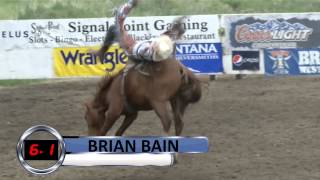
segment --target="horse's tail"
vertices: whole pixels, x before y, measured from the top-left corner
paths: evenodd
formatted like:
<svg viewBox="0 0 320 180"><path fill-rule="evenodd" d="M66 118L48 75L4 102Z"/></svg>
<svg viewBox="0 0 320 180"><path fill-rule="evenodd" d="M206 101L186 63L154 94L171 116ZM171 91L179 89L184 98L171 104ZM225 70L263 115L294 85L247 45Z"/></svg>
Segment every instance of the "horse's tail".
<svg viewBox="0 0 320 180"><path fill-rule="evenodd" d="M194 73L189 70L189 69L182 65L183 67L183 79L181 87L179 93L182 98L186 100L186 102L190 103L194 103L198 102L201 98L202 94L201 86L201 82Z"/></svg>
<svg viewBox="0 0 320 180"><path fill-rule="evenodd" d="M163 33L165 35L169 36L171 39L176 40L180 39L185 32L186 31L184 27L185 19L188 17L186 16L181 16L183 17L179 17L174 20L170 29Z"/></svg>
<svg viewBox="0 0 320 180"><path fill-rule="evenodd" d="M103 57L105 53L110 47L114 42L118 41L118 33L119 33L116 26L115 25L111 25L113 26L110 26L109 30L107 31L106 36L103 43L101 47L95 54L99 57L101 58L99 59L103 59Z"/></svg>
<svg viewBox="0 0 320 180"><path fill-rule="evenodd" d="M190 103L194 103L198 102L201 98L202 94L201 86L201 82L197 77L196 75L191 72L191 71L181 64L182 71L182 84L178 92L175 97L171 100L171 104L173 109L173 114L178 117L182 117L185 111L185 110Z"/></svg>
<svg viewBox="0 0 320 180"><path fill-rule="evenodd" d="M187 77L188 77L187 81L188 81L187 83L190 87L190 91L189 95L190 99L190 103L194 103L198 102L201 98L202 95L201 82L197 76L192 72L188 69L187 70Z"/></svg>

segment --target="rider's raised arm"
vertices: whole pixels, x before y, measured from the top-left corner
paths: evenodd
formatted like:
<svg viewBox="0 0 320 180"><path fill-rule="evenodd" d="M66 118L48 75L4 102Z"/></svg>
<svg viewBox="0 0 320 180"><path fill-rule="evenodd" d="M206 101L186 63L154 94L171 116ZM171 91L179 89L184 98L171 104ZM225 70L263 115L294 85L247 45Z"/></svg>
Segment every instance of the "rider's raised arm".
<svg viewBox="0 0 320 180"><path fill-rule="evenodd" d="M123 5L119 8L115 10L115 23L120 33L120 44L122 48L124 48L127 53L128 54L132 54L133 50L133 46L137 43L136 42L132 37L128 35L124 28L124 23L125 19L133 8L137 5L138 1L136 0L129 0L128 3L127 3Z"/></svg>

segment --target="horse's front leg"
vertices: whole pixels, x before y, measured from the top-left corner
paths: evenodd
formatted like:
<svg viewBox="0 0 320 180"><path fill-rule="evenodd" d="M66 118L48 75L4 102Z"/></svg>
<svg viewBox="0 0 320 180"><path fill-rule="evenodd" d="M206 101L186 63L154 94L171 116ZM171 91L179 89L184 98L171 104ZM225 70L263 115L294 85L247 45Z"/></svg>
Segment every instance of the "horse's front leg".
<svg viewBox="0 0 320 180"><path fill-rule="evenodd" d="M122 113L124 105L119 101L114 100L110 106L109 107L108 111L106 112L105 121L101 129L100 130L100 136L102 136L106 135L108 131L109 131L116 121L118 119L119 119Z"/></svg>
<svg viewBox="0 0 320 180"><path fill-rule="evenodd" d="M125 118L122 123L118 130L117 131L115 135L118 136L122 136L125 131L132 123L137 117L138 113L136 111L135 113L127 114L126 114Z"/></svg>
<svg viewBox="0 0 320 180"><path fill-rule="evenodd" d="M169 132L171 125L171 119L169 107L170 107L170 103L167 101L162 102L156 101L158 102L152 102L151 104L158 117L160 118L163 128L163 129L167 136L168 134L169 136Z"/></svg>

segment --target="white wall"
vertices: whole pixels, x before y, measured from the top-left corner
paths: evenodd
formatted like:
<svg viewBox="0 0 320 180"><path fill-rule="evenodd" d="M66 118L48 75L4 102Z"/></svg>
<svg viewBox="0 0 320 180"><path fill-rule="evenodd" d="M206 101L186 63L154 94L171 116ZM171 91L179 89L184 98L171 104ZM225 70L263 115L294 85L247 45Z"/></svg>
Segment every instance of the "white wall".
<svg viewBox="0 0 320 180"><path fill-rule="evenodd" d="M43 48L39 49L22 49L7 51L0 51L0 79L33 79L50 78L54 78L53 68L52 53L52 49L48 48Z"/></svg>

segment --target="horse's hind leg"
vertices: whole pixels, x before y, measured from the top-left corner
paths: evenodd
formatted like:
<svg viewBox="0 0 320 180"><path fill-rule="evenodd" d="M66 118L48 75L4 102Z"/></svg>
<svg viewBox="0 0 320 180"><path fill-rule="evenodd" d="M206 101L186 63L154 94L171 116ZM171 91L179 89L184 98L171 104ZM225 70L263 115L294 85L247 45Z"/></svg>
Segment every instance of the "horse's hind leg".
<svg viewBox="0 0 320 180"><path fill-rule="evenodd" d="M171 124L171 119L170 112L168 108L169 106L170 108L170 103L168 102L155 102L157 103L152 103L154 109L156 113L159 117L162 123L164 131L165 131L166 135L169 135L169 132ZM176 153L174 153L174 162L177 163L178 161L178 154ZM174 110L174 107L172 107L172 110Z"/></svg>
<svg viewBox="0 0 320 180"><path fill-rule="evenodd" d="M168 104L170 103L166 101L164 102L153 102L152 105L156 113L160 119L162 123L164 131L167 134L165 135L169 135L169 132L171 124L171 119L170 114L168 108L170 104Z"/></svg>
<svg viewBox="0 0 320 180"><path fill-rule="evenodd" d="M138 113L137 112L135 113L127 114L124 120L123 121L123 122L117 131L115 135L118 136L122 136L122 135L125 131L132 123L137 117Z"/></svg>
<svg viewBox="0 0 320 180"><path fill-rule="evenodd" d="M178 99L175 99L171 101L171 105L174 118L175 128L175 132L176 136L180 136L182 132L184 124L182 118L182 113L180 111L180 107L181 105Z"/></svg>

